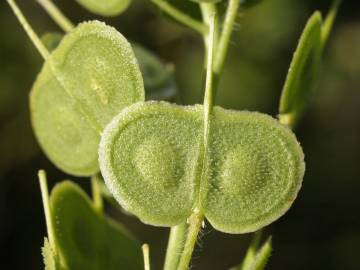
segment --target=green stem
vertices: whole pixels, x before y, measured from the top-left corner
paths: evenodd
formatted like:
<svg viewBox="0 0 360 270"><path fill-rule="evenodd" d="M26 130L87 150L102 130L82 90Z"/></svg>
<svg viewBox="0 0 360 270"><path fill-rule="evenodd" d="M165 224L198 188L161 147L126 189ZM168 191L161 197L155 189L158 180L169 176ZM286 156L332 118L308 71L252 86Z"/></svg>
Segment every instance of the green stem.
<svg viewBox="0 0 360 270"><path fill-rule="evenodd" d="M202 15L204 24L208 26L209 26L211 22L210 21L212 15L218 12L217 11L216 5L215 5L212 3L200 3L200 8ZM208 38L209 32L203 34L204 43L206 50L205 54L207 54L208 47L208 43L209 37ZM215 48L218 40L218 31L217 27L216 27L214 35L214 38ZM206 65L206 56L205 58L205 67ZM217 25L218 25L216 21L215 23Z"/></svg>
<svg viewBox="0 0 360 270"><path fill-rule="evenodd" d="M229 1L224 22L223 21L222 32L216 50L217 53L214 64L214 72L216 77L216 81L218 80L222 72L229 45L231 36L236 18L237 16L240 4L240 0L229 0ZM216 88L216 84L214 88Z"/></svg>
<svg viewBox="0 0 360 270"><path fill-rule="evenodd" d="M50 0L37 0L37 1L45 10L49 15L59 26L64 32L70 32L74 27L73 23L68 19L54 3Z"/></svg>
<svg viewBox="0 0 360 270"><path fill-rule="evenodd" d="M215 13L210 15L209 24L209 32L207 44L208 48L207 53L207 63L206 80L204 100L204 137L203 141L204 153L203 166L204 166L207 154L208 148L207 150L208 145L210 126L210 117L212 109L213 103L213 63L215 43L216 16L217 14ZM188 221L189 225L187 236L177 270L187 270L190 262L198 234L200 230L204 218L204 214L200 208L195 208L194 213L190 216ZM203 181L204 173L201 177L201 182ZM199 201L197 205L202 205Z"/></svg>
<svg viewBox="0 0 360 270"><path fill-rule="evenodd" d="M97 175L95 175L91 177L91 186L93 199L94 205L98 212L101 213L103 212L103 203L101 187L99 181L100 181Z"/></svg>
<svg viewBox="0 0 360 270"><path fill-rule="evenodd" d="M176 270L176 269L178 265L181 254L183 250L187 230L188 226L187 226L186 222L183 223L178 225L171 228L168 243L165 260L164 266L164 270Z"/></svg>
<svg viewBox="0 0 360 270"><path fill-rule="evenodd" d="M216 21L216 12L209 16L211 17L209 27L210 25L209 32L207 46L208 47L206 60L207 58L206 81L205 85L204 104L204 122L208 123L212 108L213 104L213 80L214 74L213 70L214 64L215 37ZM203 136L208 137L208 131L206 128ZM207 138L204 142L207 143ZM208 127L206 123L205 127Z"/></svg>
<svg viewBox="0 0 360 270"><path fill-rule="evenodd" d="M198 234L200 230L204 217L203 213L195 209L194 213L190 216L188 222L189 222L189 226L186 240L184 246L183 252L178 265L177 270L187 270L189 265L196 242Z"/></svg>
<svg viewBox="0 0 360 270"><path fill-rule="evenodd" d="M187 26L200 33L201 34L206 34L208 30L206 26L202 23L194 19L190 16L182 12L164 0L150 0L150 1L161 9L168 14L178 21Z"/></svg>
<svg viewBox="0 0 360 270"><path fill-rule="evenodd" d="M327 41L328 39L335 20L340 5L342 1L343 0L334 0L332 4L326 17L322 26L321 33L322 44L324 45Z"/></svg>
<svg viewBox="0 0 360 270"><path fill-rule="evenodd" d="M145 245L142 245L143 256L144 264L144 270L149 270L151 269L150 262L150 248L148 244L143 244Z"/></svg>
<svg viewBox="0 0 360 270"><path fill-rule="evenodd" d="M43 58L46 60L49 56L50 55L48 51L30 25L21 11L17 5L14 0L7 0L8 3L22 26L34 45L37 49Z"/></svg>
<svg viewBox="0 0 360 270"><path fill-rule="evenodd" d="M47 229L47 232L50 245L56 256L56 249L55 238L53 221L51 215L51 210L47 182L46 173L43 169L38 172L38 175L40 186L45 216Z"/></svg>

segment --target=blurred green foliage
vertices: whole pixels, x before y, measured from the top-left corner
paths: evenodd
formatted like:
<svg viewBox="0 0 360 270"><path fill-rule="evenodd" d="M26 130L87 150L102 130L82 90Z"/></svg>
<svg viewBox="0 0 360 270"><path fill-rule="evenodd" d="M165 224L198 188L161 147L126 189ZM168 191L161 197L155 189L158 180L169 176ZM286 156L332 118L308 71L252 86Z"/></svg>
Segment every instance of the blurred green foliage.
<svg viewBox="0 0 360 270"><path fill-rule="evenodd" d="M360 269L360 260L357 255L360 238L359 192L360 188L360 89L360 2L345 0L326 51L320 81L309 111L296 130L306 154L307 170L302 191L294 206L288 214L265 230L273 235L273 253L267 269L290 269L294 270L313 269ZM36 172L39 168L45 168L52 179L60 180L66 177L51 165L40 151L31 131L28 113L28 94L42 61L6 4L4 0L0 4L0 150L0 236L2 263L3 269L42 269L41 249L45 227ZM217 95L216 103L226 108L257 110L276 115L281 90L292 55L306 20L315 9L326 10L331 1L267 0L261 4L240 13L238 22ZM174 65L176 80L180 93L177 103L193 104L201 101L203 81L203 50L201 37L166 17L147 1L136 0L121 17L107 19L95 17L77 5L75 1L55 1L75 23L92 18L101 19L114 26L129 39L142 45ZM249 242L249 236L229 235L216 232L207 225L204 230L202 241L207 243L195 251L194 265L199 269L226 269L239 262ZM150 244L154 269L160 269L166 244L168 230L143 225L133 217L124 215L109 206L109 212L127 226L141 240ZM35 1L18 0L20 5L39 35L49 31L60 31ZM78 183L88 189L88 182L80 179ZM199 10L192 10L193 17L199 17ZM220 2L221 8L225 8L226 2ZM188 1L186 9L194 4Z"/></svg>

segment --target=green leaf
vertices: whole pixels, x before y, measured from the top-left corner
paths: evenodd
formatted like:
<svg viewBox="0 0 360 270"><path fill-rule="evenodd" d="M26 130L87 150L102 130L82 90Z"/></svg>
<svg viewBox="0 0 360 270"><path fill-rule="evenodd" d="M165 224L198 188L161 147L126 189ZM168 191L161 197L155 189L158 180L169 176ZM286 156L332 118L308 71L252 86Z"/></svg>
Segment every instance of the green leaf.
<svg viewBox="0 0 360 270"><path fill-rule="evenodd" d="M298 45L293 57L285 83L282 92L279 109L280 115L279 117L281 122L288 125L293 126L302 115L310 97L311 97L319 72L322 50L321 35L322 17L319 12L315 12L308 21L302 34Z"/></svg>
<svg viewBox="0 0 360 270"><path fill-rule="evenodd" d="M248 269L249 270L263 270L265 267L268 261L272 251L272 240L270 236L257 253L251 265Z"/></svg>
<svg viewBox="0 0 360 270"><path fill-rule="evenodd" d="M255 257L258 249L261 238L261 231L257 231L259 232L254 233L253 238L250 245L247 250L247 252L243 261L241 265L236 268L233 269L235 270L242 270L249 269L250 266L254 260Z"/></svg>
<svg viewBox="0 0 360 270"><path fill-rule="evenodd" d="M268 238L266 242L262 245L260 249L258 248L261 237L261 232L257 232L254 236L252 242L248 248L247 252L243 261L240 265L232 268L229 270L263 270L271 254L272 248L271 241L271 237Z"/></svg>
<svg viewBox="0 0 360 270"><path fill-rule="evenodd" d="M62 33L56 32L47 32L49 33L45 33L41 38L41 40L47 49L51 52L55 49L57 48L61 41L64 36Z"/></svg>
<svg viewBox="0 0 360 270"><path fill-rule="evenodd" d="M138 61L140 68L143 77L146 95L146 100L166 100L170 101L174 99L176 95L176 88L174 75L171 67L163 63L159 58L149 51L137 44L132 43L133 50Z"/></svg>
<svg viewBox="0 0 360 270"><path fill-rule="evenodd" d="M95 174L99 170L97 149L100 138L100 134L107 123L125 107L135 102L144 100L144 88L140 70L130 45L122 35L113 28L96 21L79 24L70 34L64 37L59 45L46 61L34 85L30 95L30 101L32 125L40 145L48 157L57 167L70 174L81 176L87 176Z"/></svg>
<svg viewBox="0 0 360 270"><path fill-rule="evenodd" d="M133 0L76 0L79 4L91 12L95 14L104 16L109 17L116 16L120 14L126 10L132 1Z"/></svg>
<svg viewBox="0 0 360 270"><path fill-rule="evenodd" d="M203 110L201 105L183 107L161 102L147 102L135 104L123 110L107 127L102 136L99 152L99 159L102 173L106 184L115 198L125 209L139 217L145 223L160 226L172 226L185 222L195 208L204 214L215 229L230 233L243 233L255 231L277 219L287 211L296 197L302 181L304 170L303 153L293 133L270 116L258 113L230 111L215 107L211 116L207 153L203 153Z"/></svg>
<svg viewBox="0 0 360 270"><path fill-rule="evenodd" d="M119 224L112 220L107 218L98 212L89 198L78 186L68 180L56 185L51 193L50 202L54 224L55 237L57 249L60 255L63 264L68 269L86 270L109 269L139 269L143 268L141 248L138 242Z"/></svg>

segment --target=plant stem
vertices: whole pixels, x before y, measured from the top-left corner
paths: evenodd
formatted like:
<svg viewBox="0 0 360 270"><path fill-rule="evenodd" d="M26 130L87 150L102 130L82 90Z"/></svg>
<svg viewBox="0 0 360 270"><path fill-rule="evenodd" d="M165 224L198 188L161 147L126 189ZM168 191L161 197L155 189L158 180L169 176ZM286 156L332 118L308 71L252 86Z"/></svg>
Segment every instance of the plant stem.
<svg viewBox="0 0 360 270"><path fill-rule="evenodd" d="M209 26L211 22L210 21L212 15L218 12L217 11L216 5L215 5L212 3L200 3L200 7L203 19L205 25ZM205 55L207 54L209 37L208 39L209 32L205 34L203 34L204 43L206 51L205 50ZM215 46L214 44L215 48L218 40L218 28L216 27L214 35L214 40ZM206 56L205 58L205 67L206 65ZM216 26L218 25L217 22L215 22Z"/></svg>
<svg viewBox="0 0 360 270"><path fill-rule="evenodd" d="M206 34L208 30L206 26L202 23L194 19L190 16L182 12L164 0L150 0L150 1L161 9L168 14L178 21L187 26L200 33L201 34Z"/></svg>
<svg viewBox="0 0 360 270"><path fill-rule="evenodd" d="M216 13L213 13L210 17L209 32L207 44L208 49L207 51L207 55L206 60L207 58L206 80L205 86L204 103L204 117L205 127L209 125L205 124L208 123L213 104L213 79L214 71L213 73L214 55L215 43ZM204 135L207 136L209 131L205 129ZM205 143L207 143L207 140L205 140Z"/></svg>
<svg viewBox="0 0 360 270"><path fill-rule="evenodd" d="M56 255L56 249L55 238L53 221L51 217L51 210L49 198L49 194L48 190L46 174L44 170L39 170L38 175L40 186L45 217L46 221L47 231L49 242L52 249L55 253Z"/></svg>
<svg viewBox="0 0 360 270"><path fill-rule="evenodd" d="M203 141L204 153L204 158L202 162L204 167L206 160L210 127L210 115L212 110L213 102L213 63L215 43L216 16L217 14L215 13L210 15L209 22L209 32L207 44L208 48L207 53L207 63L206 80L204 100L204 137ZM187 236L184 246L183 252L181 257L179 263L177 270L187 270L190 262L198 234L200 230L204 218L204 214L199 207L194 210L193 214L189 217L188 221L189 225ZM202 182L204 175L204 169L201 178L201 182ZM202 204L199 201L198 205Z"/></svg>
<svg viewBox="0 0 360 270"><path fill-rule="evenodd" d="M64 32L67 32L71 31L74 27L73 23L68 19L54 3L50 0L37 0L37 1L45 10L49 15L59 26Z"/></svg>
<svg viewBox="0 0 360 270"><path fill-rule="evenodd" d="M183 249L186 236L187 228L188 230L188 226L185 221L184 223L178 225L171 228L168 243L165 260L164 266L164 270L176 270Z"/></svg>
<svg viewBox="0 0 360 270"><path fill-rule="evenodd" d="M37 49L45 61L49 56L50 55L48 51L30 25L21 11L17 5L14 0L7 0L7 1L23 28L31 40L34 45Z"/></svg>
<svg viewBox="0 0 360 270"><path fill-rule="evenodd" d="M144 264L144 270L149 270L151 269L150 264L150 249L148 244L143 244L145 245L142 245L143 256Z"/></svg>
<svg viewBox="0 0 360 270"><path fill-rule="evenodd" d="M100 181L97 175L95 175L91 177L91 186L93 199L94 205L98 212L101 213L103 212L103 201L101 191L101 187L99 181Z"/></svg>
<svg viewBox="0 0 360 270"><path fill-rule="evenodd" d="M321 33L322 44L324 45L327 41L332 28L338 11L340 5L342 1L343 0L334 0L324 21L322 26Z"/></svg>
<svg viewBox="0 0 360 270"><path fill-rule="evenodd" d="M240 4L240 0L229 0L229 1L224 22L223 23L221 36L216 48L217 53L214 64L214 71L216 78L216 82L221 75L225 60L227 54L231 36L236 18L238 13L238 11ZM216 84L214 88L218 87Z"/></svg>
<svg viewBox="0 0 360 270"><path fill-rule="evenodd" d="M177 270L187 270L191 259L195 244L196 244L197 237L201 227L204 217L203 213L196 209L193 213L189 218L188 223L189 221L189 226L186 240L184 245L184 249L178 265Z"/></svg>

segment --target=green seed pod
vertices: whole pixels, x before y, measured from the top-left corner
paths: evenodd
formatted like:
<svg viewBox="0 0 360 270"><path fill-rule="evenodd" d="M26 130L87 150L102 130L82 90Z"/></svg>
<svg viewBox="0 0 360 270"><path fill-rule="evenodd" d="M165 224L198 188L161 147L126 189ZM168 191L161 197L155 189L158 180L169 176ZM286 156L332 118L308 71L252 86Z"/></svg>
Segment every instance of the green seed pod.
<svg viewBox="0 0 360 270"><path fill-rule="evenodd" d="M241 0L240 3L242 7L248 8L256 5L264 1L262 0Z"/></svg>
<svg viewBox="0 0 360 270"><path fill-rule="evenodd" d="M126 10L132 1L133 0L100 0L102 1L96 0L76 0L79 4L91 12L95 14L101 15L107 17L117 16Z"/></svg>
<svg viewBox="0 0 360 270"><path fill-rule="evenodd" d="M200 2L205 3L216 3L221 1L223 0L191 0L189 1L197 2L202 3Z"/></svg>
<svg viewBox="0 0 360 270"><path fill-rule="evenodd" d="M121 269L143 269L141 247L123 227L113 221L108 219L94 209L93 204L80 187L69 181L65 181L56 185L51 194L50 201L52 219L54 220L54 230L56 247L62 262L66 269L89 270L106 269L110 270Z"/></svg>
<svg viewBox="0 0 360 270"><path fill-rule="evenodd" d="M136 57L138 61L141 72L143 77L146 95L146 100L167 100L169 101L175 98L176 92L176 87L175 82L174 75L170 67L165 65L159 58L149 51L137 44L132 43L133 50Z"/></svg>
<svg viewBox="0 0 360 270"><path fill-rule="evenodd" d="M37 138L42 148L49 158L57 167L70 174L82 176L92 175L99 171L97 150L101 132L108 122L125 107L135 102L144 100L144 89L141 74L131 47L124 37L113 28L99 22L94 21L81 24L69 34L65 36L59 45L46 61L34 85L30 95L30 100L32 124Z"/></svg>
<svg viewBox="0 0 360 270"><path fill-rule="evenodd" d="M48 51L52 52L53 50L57 48L61 41L64 36L62 33L56 32L47 32L49 33L45 33L41 38L42 43L43 43L48 50Z"/></svg>
<svg viewBox="0 0 360 270"><path fill-rule="evenodd" d="M102 136L99 151L100 167L106 183L115 198L123 207L140 218L143 222L159 226L173 226L185 221L195 209L202 211L212 225L218 230L230 233L244 233L257 230L278 218L290 207L296 196L301 185L304 171L303 153L293 133L270 116L253 112L236 112L215 107L211 116L209 137L204 146L203 129L203 110L201 105L184 107L159 102L147 102L132 105L121 112L107 127Z"/></svg>

